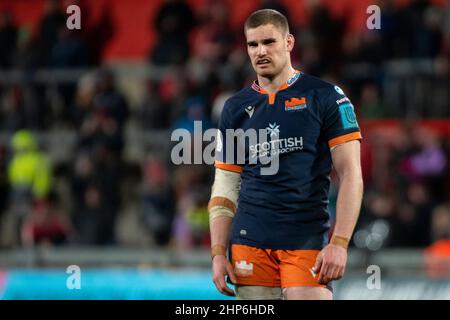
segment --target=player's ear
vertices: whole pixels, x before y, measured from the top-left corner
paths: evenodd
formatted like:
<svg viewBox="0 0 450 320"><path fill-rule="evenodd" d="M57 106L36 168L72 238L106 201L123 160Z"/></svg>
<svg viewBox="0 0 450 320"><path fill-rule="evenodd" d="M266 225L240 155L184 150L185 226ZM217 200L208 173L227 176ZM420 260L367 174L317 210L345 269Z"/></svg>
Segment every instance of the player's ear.
<svg viewBox="0 0 450 320"><path fill-rule="evenodd" d="M295 39L293 35L289 33L288 32L286 40L287 48L288 52L291 52L293 50L295 42Z"/></svg>

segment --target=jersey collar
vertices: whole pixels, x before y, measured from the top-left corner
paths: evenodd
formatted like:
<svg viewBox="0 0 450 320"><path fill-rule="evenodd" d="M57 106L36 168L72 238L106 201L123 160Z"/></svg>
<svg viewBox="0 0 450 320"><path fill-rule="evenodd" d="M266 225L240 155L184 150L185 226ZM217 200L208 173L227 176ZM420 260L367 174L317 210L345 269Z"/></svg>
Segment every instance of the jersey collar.
<svg viewBox="0 0 450 320"><path fill-rule="evenodd" d="M278 91L276 92L286 89L295 83L300 77L301 73L299 70L295 70L294 75L290 78L276 90ZM259 85L257 81L258 80L255 80L252 85L252 89L262 94L267 94L267 91L261 87Z"/></svg>

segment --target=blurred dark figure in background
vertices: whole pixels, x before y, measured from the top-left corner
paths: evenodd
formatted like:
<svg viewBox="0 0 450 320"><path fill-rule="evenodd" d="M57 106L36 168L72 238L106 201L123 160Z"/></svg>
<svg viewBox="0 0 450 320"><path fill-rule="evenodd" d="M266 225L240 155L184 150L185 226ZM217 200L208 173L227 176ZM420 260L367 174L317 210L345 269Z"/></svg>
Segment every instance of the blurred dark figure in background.
<svg viewBox="0 0 450 320"><path fill-rule="evenodd" d="M188 130L190 133L194 133L194 127L196 121L201 121L202 131L206 130L211 128L211 124L209 116L206 113L206 106L203 97L199 96L193 96L185 100L185 108L183 112L180 116L175 123L174 127Z"/></svg>
<svg viewBox="0 0 450 320"><path fill-rule="evenodd" d="M95 148L97 143L106 144L112 152L111 156L113 156L117 161L121 161L124 138L124 127L129 115L128 103L125 98L118 90L115 85L115 78L113 73L108 70L102 70L99 75L98 82L98 92L94 98L94 110L90 113L86 113L86 117L83 122L80 132L80 137L79 145L84 148Z"/></svg>
<svg viewBox="0 0 450 320"><path fill-rule="evenodd" d="M225 63L228 58L234 43L235 37L229 22L230 20L228 8L225 3L215 0L209 0L207 5L200 19L198 27L193 32L193 39L192 58L196 58L208 63L207 68L210 69L215 69L218 64Z"/></svg>
<svg viewBox="0 0 450 320"><path fill-rule="evenodd" d="M53 47L58 41L58 33L61 27L65 27L66 21L66 17L64 13L61 9L59 0L47 0L45 3L45 12L40 22L39 27L39 38L37 39L37 43L39 54L37 65L40 66L48 66L50 62L50 58Z"/></svg>
<svg viewBox="0 0 450 320"><path fill-rule="evenodd" d="M441 19L441 14L438 8L432 6L429 0L413 0L407 6L401 7L396 6L394 1L380 1L381 11L381 21L383 28L379 31L382 37L384 57L385 59L400 58L408 58L413 57L418 58L435 57L439 52L442 39L442 32L440 31Z"/></svg>
<svg viewBox="0 0 450 320"><path fill-rule="evenodd" d="M98 75L98 83L96 78L88 80L86 96L80 101L79 117L84 117L79 133L77 149L80 155L75 167L72 189L77 204L73 209L73 217L78 236L77 242L86 244L111 245L116 242L115 233L116 219L122 203L121 196L122 166L122 153L124 141L124 128L129 112L127 102L122 94L115 88L114 75L110 70L102 70Z"/></svg>
<svg viewBox="0 0 450 320"><path fill-rule="evenodd" d="M82 14L83 27L79 30L72 30L72 32L79 33L81 34L81 38L87 49L84 56L86 57L89 65L94 66L99 66L102 62L102 55L107 44L113 37L116 31L116 26L111 11L113 7L108 1L103 1L103 6L100 11L101 15L96 21L92 21L90 16L91 12L88 5L89 0L65 0L63 5L66 9L70 5L76 5L80 7Z"/></svg>
<svg viewBox="0 0 450 320"><path fill-rule="evenodd" d="M112 245L116 243L115 231L115 227L117 215L120 209L121 201L120 192L120 170L110 154L107 147L99 145L93 152L89 151L80 151L78 158L76 159L74 171L72 179L72 194L74 205L72 208L72 219L75 229L75 237L74 242L78 244Z"/></svg>
<svg viewBox="0 0 450 320"><path fill-rule="evenodd" d="M82 195L83 196L80 210L76 212L73 218L73 222L76 232L74 241L76 244L87 245L111 245L115 244L114 231L114 218L111 211L113 209L106 194L102 190L101 186L95 182L89 182Z"/></svg>
<svg viewBox="0 0 450 320"><path fill-rule="evenodd" d="M12 66L13 60L13 54L16 46L17 40L17 29L12 20L12 15L9 11L0 12L0 69L6 69Z"/></svg>
<svg viewBox="0 0 450 320"><path fill-rule="evenodd" d="M122 132L129 115L128 103L124 96L117 88L115 83L116 79L114 74L111 70L107 69L102 69L99 74L99 92L95 98L94 102L96 110L104 113L111 117L116 121L119 131Z"/></svg>
<svg viewBox="0 0 450 320"><path fill-rule="evenodd" d="M190 53L189 40L189 34L195 25L195 17L193 12L189 5L183 0L167 0L165 4L160 9L156 16L154 28L155 28L158 35L158 41L151 55L151 62L157 65L161 65L184 64L186 61Z"/></svg>
<svg viewBox="0 0 450 320"><path fill-rule="evenodd" d="M7 153L6 146L0 143L0 233L2 228L3 215L8 206L9 192L9 184L7 172ZM1 242L0 245L1 248Z"/></svg>
<svg viewBox="0 0 450 320"><path fill-rule="evenodd" d="M158 85L156 81L151 80L147 80L145 87L145 97L141 109L141 111L138 118L143 128L148 129L165 129L169 128L170 122L170 114L163 104L160 96L158 93Z"/></svg>
<svg viewBox="0 0 450 320"><path fill-rule="evenodd" d="M98 89L98 80L96 74L92 73L88 73L81 77L77 84L77 88L74 100L70 108L71 120L71 124L73 129L77 130L81 127L84 120L93 112L94 108L94 99L97 93Z"/></svg>
<svg viewBox="0 0 450 320"><path fill-rule="evenodd" d="M297 32L299 39L299 46L296 50L301 54L300 62L307 68L309 73L320 75L332 71L336 71L337 65L341 59L342 45L341 45L346 25L345 21L332 16L331 12L322 2L315 0L308 1L311 23L305 28L300 28Z"/></svg>
<svg viewBox="0 0 450 320"><path fill-rule="evenodd" d="M49 62L49 66L56 69L82 68L88 66L88 52L86 46L83 41L80 33L75 30L69 30L64 24L58 31L58 39L50 53ZM56 89L58 94L62 101L62 106L60 112L56 117L68 124L70 123L70 107L74 97L76 89L76 83L72 82L58 84Z"/></svg>
<svg viewBox="0 0 450 320"><path fill-rule="evenodd" d="M145 227L151 234L156 245L167 245L171 239L175 205L174 196L170 180L169 173L164 162L156 158L150 158L142 165L143 177L143 181L141 189L142 213L141 218Z"/></svg>

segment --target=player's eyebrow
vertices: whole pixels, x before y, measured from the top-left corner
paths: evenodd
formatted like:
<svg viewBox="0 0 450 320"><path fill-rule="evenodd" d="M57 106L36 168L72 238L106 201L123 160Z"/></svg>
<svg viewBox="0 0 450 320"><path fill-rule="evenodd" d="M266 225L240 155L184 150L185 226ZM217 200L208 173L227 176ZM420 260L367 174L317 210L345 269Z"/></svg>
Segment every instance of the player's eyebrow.
<svg viewBox="0 0 450 320"><path fill-rule="evenodd" d="M265 39L261 42L264 44L269 44L277 41L276 40L275 38L268 38L266 39Z"/></svg>
<svg viewBox="0 0 450 320"><path fill-rule="evenodd" d="M277 41L276 40L275 38L267 38L262 40L261 39L261 43L265 44L269 44ZM255 46L259 43L256 41L248 41L247 44L249 46Z"/></svg>

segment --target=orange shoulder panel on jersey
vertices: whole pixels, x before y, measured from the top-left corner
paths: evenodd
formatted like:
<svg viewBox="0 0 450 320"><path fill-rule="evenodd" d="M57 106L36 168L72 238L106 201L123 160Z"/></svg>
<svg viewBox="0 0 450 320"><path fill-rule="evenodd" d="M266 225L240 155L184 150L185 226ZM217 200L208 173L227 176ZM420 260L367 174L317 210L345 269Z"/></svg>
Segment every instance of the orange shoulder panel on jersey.
<svg viewBox="0 0 450 320"><path fill-rule="evenodd" d="M242 173L243 169L243 167L239 165L229 164L224 163L216 160L215 163L215 167L221 169L228 171L239 173Z"/></svg>
<svg viewBox="0 0 450 320"><path fill-rule="evenodd" d="M328 142L329 147L331 148L337 145L353 140L362 140L362 137L361 132L357 131L359 132L354 132L337 137L330 140Z"/></svg>

